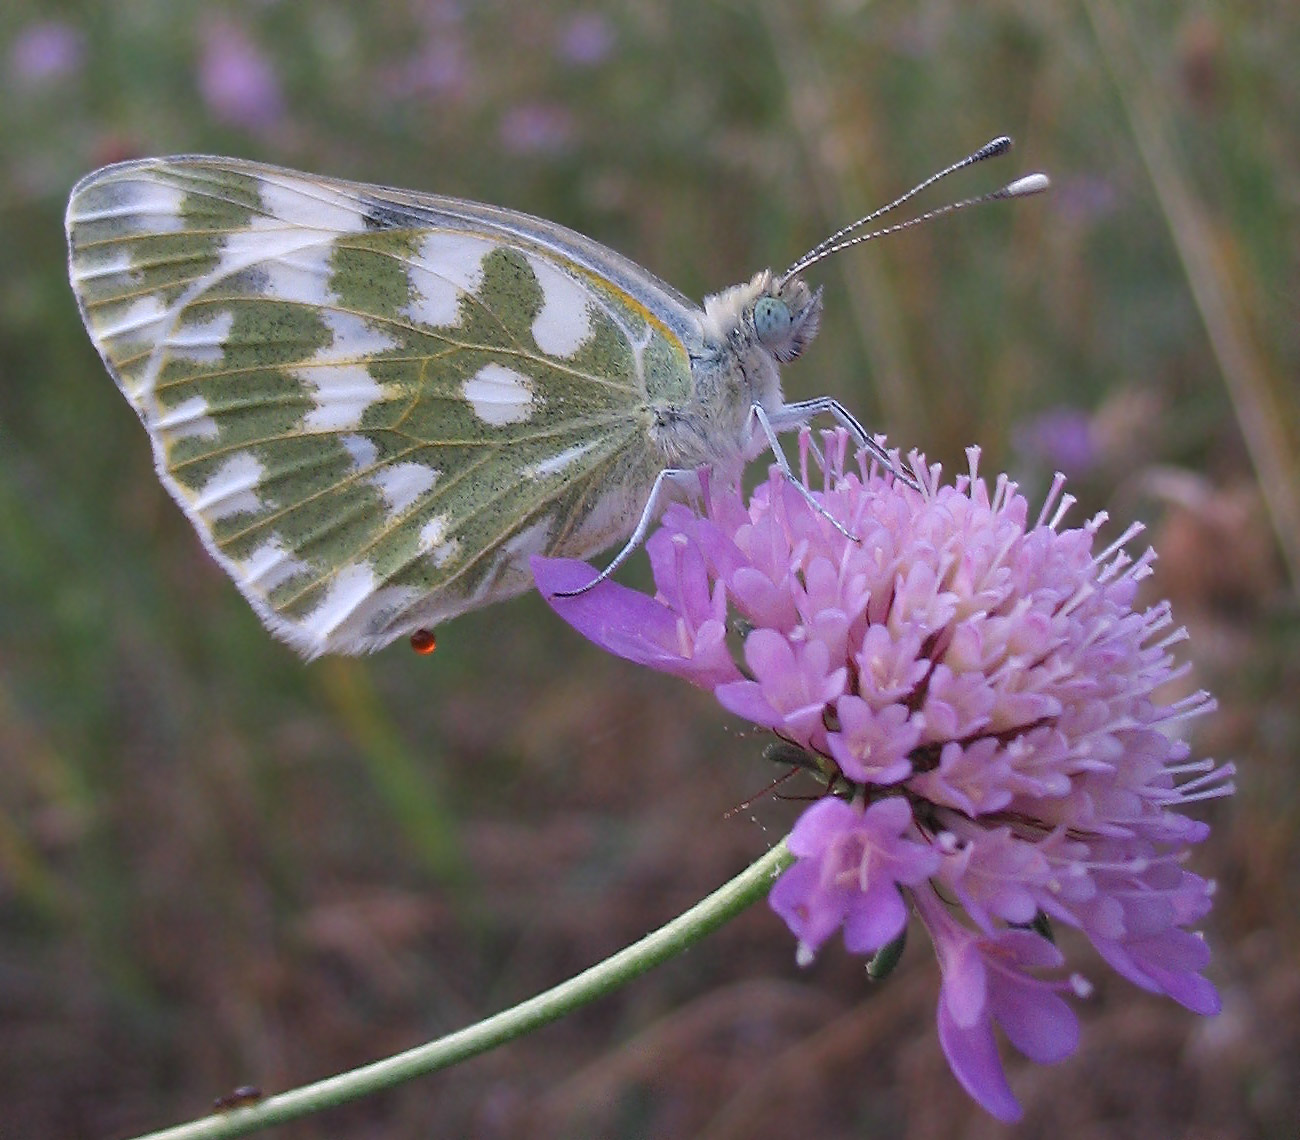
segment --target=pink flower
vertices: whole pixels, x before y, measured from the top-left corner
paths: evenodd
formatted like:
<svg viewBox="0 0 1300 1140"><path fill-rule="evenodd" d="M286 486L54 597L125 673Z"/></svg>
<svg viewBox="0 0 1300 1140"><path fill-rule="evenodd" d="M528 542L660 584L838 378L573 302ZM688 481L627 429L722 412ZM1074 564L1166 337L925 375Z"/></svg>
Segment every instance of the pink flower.
<svg viewBox="0 0 1300 1140"><path fill-rule="evenodd" d="M913 830L910 806L901 796L890 796L864 809L827 796L809 808L797 822L789 838L790 849L800 860L774 885L769 901L799 940L799 961L810 963L821 944L842 926L846 947L853 952L874 953L899 936L907 923L907 910L898 885L915 885L928 879L937 870L938 856L931 847L906 836Z"/></svg>
<svg viewBox="0 0 1300 1140"><path fill-rule="evenodd" d="M1052 982L1040 980L1028 971L1060 967L1064 960L1059 950L1043 936L1026 930L1006 929L991 935L978 934L955 921L930 887L915 892L915 901L933 939L943 977L938 1008L939 1040L952 1070L968 1093L993 1115L1007 1123L1021 1117L1020 1107L1008 1085L998 1053L992 1025L998 1024L1018 1050L1038 1063L1053 1064L1071 1056L1078 1046L1078 1019L1057 992L1071 987L1082 997L1089 991L1082 979Z"/></svg>
<svg viewBox="0 0 1300 1140"><path fill-rule="evenodd" d="M815 754L835 793L809 809L790 835L795 862L773 889L770 901L798 939L800 962L808 961L837 928L851 951L872 953L902 933L909 899L936 946L944 976L938 1020L945 1053L965 1089L1001 1120L1019 1115L998 1059L994 1024L1033 1061L1059 1061L1077 1046L1075 1018L1058 992L1072 983L1039 975L1064 963L1052 944L1025 927L1058 923L1078 928L1112 967L1142 988L1168 995L1199 1014L1217 1012L1218 995L1203 975L1208 947L1190 928L1208 913L1213 886L1182 866L1189 847L1209 831L1181 811L1199 800L1231 794L1233 767L1195 759L1167 729L1214 706L1205 692L1165 705L1155 693L1179 673L1169 649L1183 638L1164 603L1134 610L1137 583L1149 573L1152 551L1133 559L1122 549L1137 527L1100 552L1093 550L1104 515L1069 530L1061 525L1070 504L1059 475L1035 520L1013 482L980 480L973 449L968 474L949 485L914 455L919 490L865 465L847 469L845 435L827 433L825 486L810 492L836 526L778 471L746 501L736 488L705 483L703 512L672 506L647 544L657 589L653 599L608 582L574 598L549 598L558 613L611 652L712 688L723 706ZM538 559L534 575L546 595L590 581L590 568ZM729 652L727 632L738 630L743 641L740 663ZM802 448L805 487L810 451L806 434Z"/></svg>

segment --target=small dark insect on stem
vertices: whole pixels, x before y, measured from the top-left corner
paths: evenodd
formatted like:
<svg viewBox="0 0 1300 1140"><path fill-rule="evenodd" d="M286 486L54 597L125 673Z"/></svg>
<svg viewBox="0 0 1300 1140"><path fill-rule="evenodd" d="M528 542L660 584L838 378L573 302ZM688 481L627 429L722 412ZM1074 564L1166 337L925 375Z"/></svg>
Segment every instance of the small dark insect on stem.
<svg viewBox="0 0 1300 1140"><path fill-rule="evenodd" d="M766 744L762 753L763 760L773 764L788 765L794 768L802 768L819 773L821 769L815 757L798 745L783 739L779 739Z"/></svg>
<svg viewBox="0 0 1300 1140"><path fill-rule="evenodd" d="M230 1092L214 1099L212 1106L214 1112L227 1112L242 1107L246 1107L262 1100L265 1095L259 1086L253 1085L241 1085Z"/></svg>

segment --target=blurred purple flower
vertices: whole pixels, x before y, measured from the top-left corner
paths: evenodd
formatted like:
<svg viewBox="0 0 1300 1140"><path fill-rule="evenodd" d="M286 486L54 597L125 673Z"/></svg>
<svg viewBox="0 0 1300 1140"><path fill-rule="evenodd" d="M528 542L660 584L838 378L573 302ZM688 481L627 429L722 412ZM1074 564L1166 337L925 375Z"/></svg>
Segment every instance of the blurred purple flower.
<svg viewBox="0 0 1300 1140"><path fill-rule="evenodd" d="M284 109L279 81L271 62L241 27L224 19L207 24L204 31L198 68L199 92L215 119L225 124L260 131L273 126L281 119Z"/></svg>
<svg viewBox="0 0 1300 1140"><path fill-rule="evenodd" d="M69 24L60 21L50 20L29 25L17 34L10 48L9 64L12 77L19 87L34 88L53 84L67 77L81 67L85 53L85 39L81 31Z"/></svg>
<svg viewBox="0 0 1300 1140"><path fill-rule="evenodd" d="M1113 215L1120 204L1121 192L1114 179L1108 176L1095 174L1063 178L1054 186L1054 200L1061 215L1073 221L1091 223Z"/></svg>
<svg viewBox="0 0 1300 1140"><path fill-rule="evenodd" d="M1087 413L1077 408L1060 407L1051 409L1019 423L1012 433L1015 448L1026 458L1074 477L1085 475L1097 464L1098 448L1091 419Z"/></svg>
<svg viewBox="0 0 1300 1140"><path fill-rule="evenodd" d="M379 83L387 99L406 99L423 96L444 97L458 97L463 95L468 87L469 71L468 56L463 42L456 32L448 32L433 38L410 59L384 67L380 72Z"/></svg>
<svg viewBox="0 0 1300 1140"><path fill-rule="evenodd" d="M1059 991L1084 992L1086 982L1036 976L1064 963L1050 941L1021 927L1049 921L1079 928L1112 967L1138 985L1207 1015L1218 1011L1218 994L1200 974L1209 960L1207 944L1188 928L1208 913L1213 885L1181 867L1189 847L1209 832L1178 809L1232 792L1233 766L1194 760L1168 729L1214 707L1206 692L1162 704L1156 690L1179 675L1169 649L1183 638L1165 603L1134 610L1138 582L1150 573L1151 550L1134 560L1123 550L1140 526L1099 552L1093 549L1104 515L1071 530L1060 525L1072 501L1058 476L1037 519L1031 522L1026 501L1003 475L990 487L977 473L978 451L970 450L970 473L942 486L939 469L912 457L920 491L864 465L846 471L847 436L827 433L825 489L811 493L854 539L832 526L778 470L746 502L735 487L704 481L704 512L672 505L647 545L657 590L653 599L608 581L575 598L548 598L558 614L609 651L713 689L722 705L813 753L846 800L821 800L797 823L789 844L797 860L772 890L772 904L793 930L803 963L841 926L849 949L869 953L901 933L909 897L936 946L944 976L938 1017L943 1047L960 1082L987 1110L1005 1121L1020 1115L1002 1072L992 1026L1035 1062L1060 1061L1076 1048L1077 1027ZM580 563L535 559L534 574L544 594L582 585L595 573ZM737 618L743 639L743 670L726 652L725 632ZM801 440L806 487L810 441Z"/></svg>
<svg viewBox="0 0 1300 1140"><path fill-rule="evenodd" d="M615 40L614 32L609 20L603 13L591 11L578 13L569 18L560 31L557 44L557 54L561 60L577 66L592 67L604 62L611 54Z"/></svg>
<svg viewBox="0 0 1300 1140"><path fill-rule="evenodd" d="M557 154L566 151L571 144L574 132L574 120L568 109L560 105L545 103L524 103L511 108L503 116L499 129L501 143L506 151L516 154Z"/></svg>

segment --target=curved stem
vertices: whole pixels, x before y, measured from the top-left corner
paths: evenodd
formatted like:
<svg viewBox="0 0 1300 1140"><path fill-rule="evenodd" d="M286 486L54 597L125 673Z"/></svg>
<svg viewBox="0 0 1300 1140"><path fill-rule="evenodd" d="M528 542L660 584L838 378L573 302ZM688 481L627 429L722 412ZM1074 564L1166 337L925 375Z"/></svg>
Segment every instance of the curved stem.
<svg viewBox="0 0 1300 1140"><path fill-rule="evenodd" d="M404 1052L321 1081L269 1097L252 1105L214 1114L137 1138L141 1140L202 1140L239 1136L348 1102L457 1063L526 1034L606 994L683 951L766 895L775 879L793 860L783 840L746 870L674 920L607 959L547 991L462 1030Z"/></svg>

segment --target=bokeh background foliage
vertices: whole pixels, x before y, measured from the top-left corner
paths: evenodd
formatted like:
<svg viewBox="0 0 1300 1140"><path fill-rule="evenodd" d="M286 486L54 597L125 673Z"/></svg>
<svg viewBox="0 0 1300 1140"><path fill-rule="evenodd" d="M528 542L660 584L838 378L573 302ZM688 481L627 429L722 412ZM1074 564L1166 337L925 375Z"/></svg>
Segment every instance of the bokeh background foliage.
<svg viewBox="0 0 1300 1140"><path fill-rule="evenodd" d="M65 279L61 216L70 183L97 164L144 153L221 152L502 203L560 220L623 250L694 296L786 263L826 232L996 133L1015 134L1018 156L953 188L965 192L1034 167L1052 171L1052 196L940 223L819 267L828 305L822 338L787 377L789 394L837 394L870 423L952 465L971 442L1037 494L1060 467L1086 510L1149 519L1161 556L1155 586L1192 630L1193 678L1220 695L1221 713L1198 727L1197 749L1240 761L1241 794L1209 807L1218 829L1196 864L1222 887L1209 927L1226 1012L1204 1023L1094 969L1081 1055L1057 1070L1011 1069L1028 1116L1016 1136L1294 1137L1300 1116L1300 954L1297 950L1300 630L1296 604L1300 343L1300 8L1293 4L1028 3L646 0L617 5L448 1L63 4L10 0L0 13L0 1135L109 1138L195 1115L236 1084L282 1089L431 1037L533 993L656 926L735 871L781 833L798 806L771 796L728 814L774 775L755 762L764 742L687 687L602 659L529 597L453 623L429 660L399 646L370 660L302 664L264 633L153 479L144 435L83 336ZM933 1028L935 969L919 939L892 981L873 987L838 949L800 973L789 936L761 907L655 976L535 1038L365 1104L283 1130L283 1136L1004 1136L961 1095L942 1063Z"/></svg>

